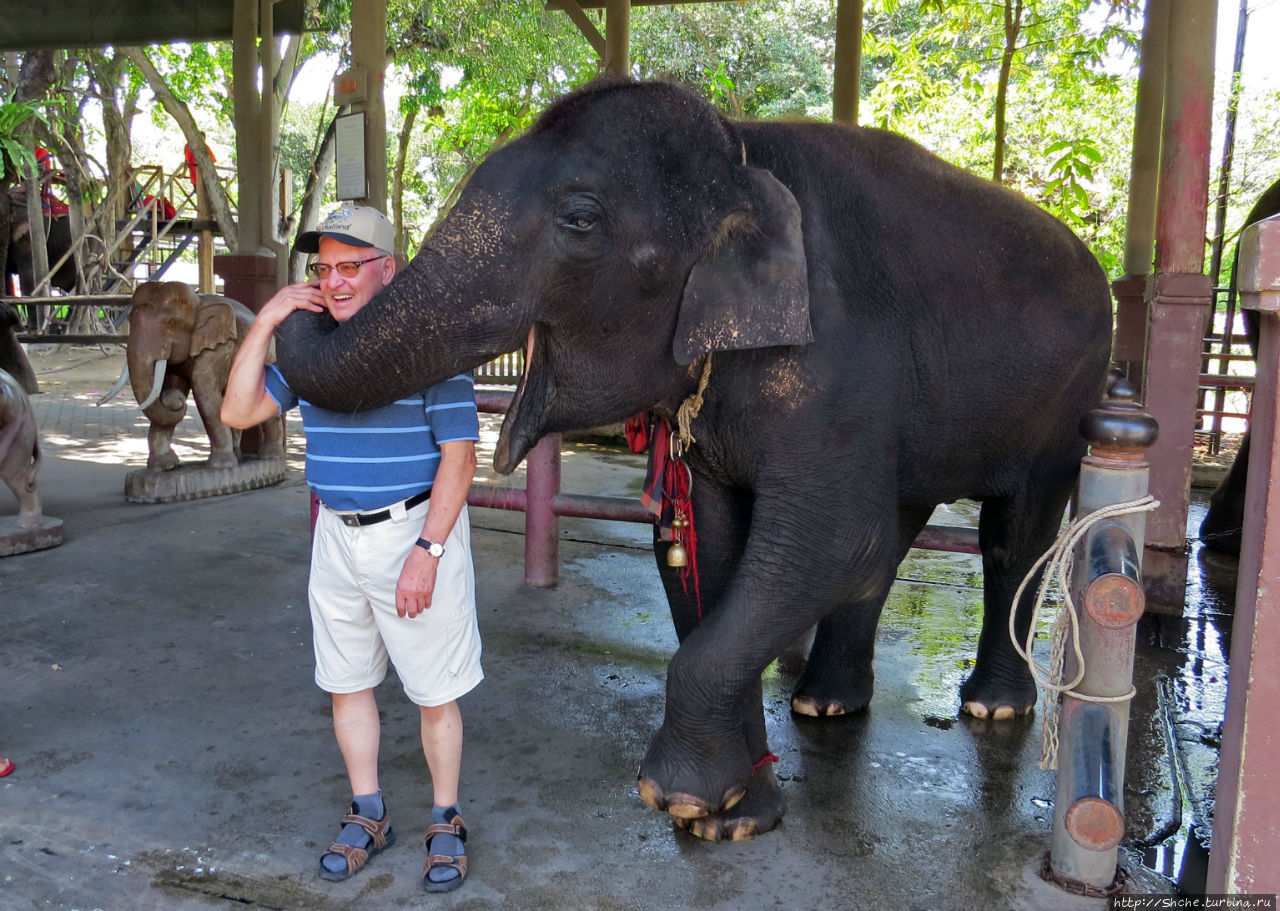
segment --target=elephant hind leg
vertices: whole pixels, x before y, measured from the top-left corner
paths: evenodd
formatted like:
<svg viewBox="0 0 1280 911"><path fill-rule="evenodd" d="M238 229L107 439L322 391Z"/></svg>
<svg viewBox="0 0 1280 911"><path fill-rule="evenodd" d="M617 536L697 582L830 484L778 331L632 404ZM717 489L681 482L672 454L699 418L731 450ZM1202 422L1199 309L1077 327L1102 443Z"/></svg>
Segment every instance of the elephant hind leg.
<svg viewBox="0 0 1280 911"><path fill-rule="evenodd" d="M1025 489L1012 496L985 500L980 513L980 539L984 576L984 616L973 673L960 688L962 711L979 718L1005 720L1030 712L1037 699L1037 687L1029 669L1012 645L1009 632L1009 617L1015 592L1039 557L1050 547L1058 535L1078 467L1078 460L1063 459L1033 474ZM1025 641L1042 569L1027 586L1017 610L1015 629L1019 641Z"/></svg>
<svg viewBox="0 0 1280 911"><path fill-rule="evenodd" d="M812 717L828 717L852 714L865 708L871 699L874 681L873 664L875 640L879 617L893 581L891 573L882 589L874 597L843 605L819 623L805 668L792 693L791 708L794 714ZM894 567L900 563L932 513L933 506L900 508L898 523L898 545L893 557Z"/></svg>

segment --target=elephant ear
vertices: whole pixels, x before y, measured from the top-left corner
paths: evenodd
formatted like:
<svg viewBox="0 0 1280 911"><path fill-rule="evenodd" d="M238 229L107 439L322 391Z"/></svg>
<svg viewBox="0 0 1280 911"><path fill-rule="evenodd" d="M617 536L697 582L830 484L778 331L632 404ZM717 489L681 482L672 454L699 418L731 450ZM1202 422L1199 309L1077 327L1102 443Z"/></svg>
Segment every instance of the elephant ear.
<svg viewBox="0 0 1280 911"><path fill-rule="evenodd" d="M214 348L237 337L237 330L234 310L228 301L214 297L202 296L199 303L191 339L191 352L193 356L202 351Z"/></svg>
<svg viewBox="0 0 1280 911"><path fill-rule="evenodd" d="M684 288L673 346L675 361L686 366L703 353L775 346L809 344L813 339L809 315L807 272L799 206L791 192L767 171L747 167L748 201L723 219L708 250L694 265Z"/></svg>

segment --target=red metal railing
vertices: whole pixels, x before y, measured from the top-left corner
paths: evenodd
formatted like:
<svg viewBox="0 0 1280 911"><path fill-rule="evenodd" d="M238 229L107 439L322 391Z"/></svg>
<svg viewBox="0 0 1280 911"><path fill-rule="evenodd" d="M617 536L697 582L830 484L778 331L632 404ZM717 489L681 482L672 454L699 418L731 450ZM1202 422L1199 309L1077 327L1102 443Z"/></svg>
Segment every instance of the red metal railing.
<svg viewBox="0 0 1280 911"><path fill-rule="evenodd" d="M558 580L559 516L651 523L655 517L643 506L638 498L561 493L560 434L552 434L542 439L525 458L527 488L496 487L477 484L473 485L467 501L470 506L525 511L525 582L536 587L554 586ZM978 553L978 534L975 528L930 525L923 530L914 545L919 548L953 552ZM506 391L476 390L477 409L486 413L505 413L514 394Z"/></svg>

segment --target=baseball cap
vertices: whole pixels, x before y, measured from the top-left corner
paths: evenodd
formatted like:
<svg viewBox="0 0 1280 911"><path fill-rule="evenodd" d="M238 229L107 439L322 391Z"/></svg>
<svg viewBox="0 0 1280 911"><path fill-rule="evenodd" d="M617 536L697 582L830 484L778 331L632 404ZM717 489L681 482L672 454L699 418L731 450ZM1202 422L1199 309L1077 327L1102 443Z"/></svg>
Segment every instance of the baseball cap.
<svg viewBox="0 0 1280 911"><path fill-rule="evenodd" d="M315 230L302 233L294 246L297 251L305 253L318 253L321 236L328 236L352 246L373 247L391 255L394 249L394 230L391 222L383 213L372 207L345 204L328 215Z"/></svg>

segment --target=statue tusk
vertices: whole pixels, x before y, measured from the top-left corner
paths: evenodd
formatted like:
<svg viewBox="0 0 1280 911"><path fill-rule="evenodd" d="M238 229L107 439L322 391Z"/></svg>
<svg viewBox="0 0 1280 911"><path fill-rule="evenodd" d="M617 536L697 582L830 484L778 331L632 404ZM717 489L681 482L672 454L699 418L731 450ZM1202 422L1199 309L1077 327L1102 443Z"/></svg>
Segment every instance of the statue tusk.
<svg viewBox="0 0 1280 911"><path fill-rule="evenodd" d="M121 391L128 380L129 375L127 363L122 370L120 375L115 384L110 391L101 397L95 404L100 407L105 404L117 395Z"/></svg>
<svg viewBox="0 0 1280 911"><path fill-rule="evenodd" d="M153 380L150 392L144 401L139 403L140 409L144 410L156 401L160 396L164 377L167 366L167 359L162 358L156 361L154 369Z"/></svg>

